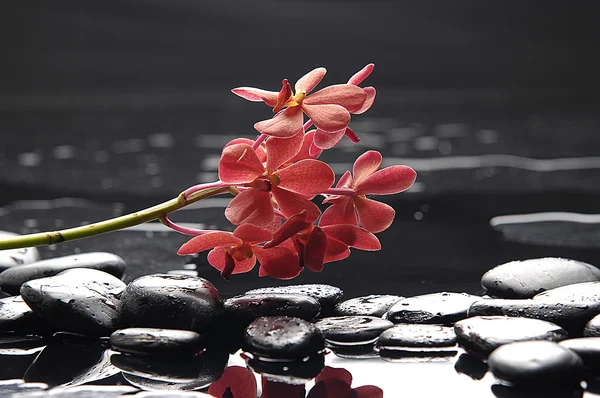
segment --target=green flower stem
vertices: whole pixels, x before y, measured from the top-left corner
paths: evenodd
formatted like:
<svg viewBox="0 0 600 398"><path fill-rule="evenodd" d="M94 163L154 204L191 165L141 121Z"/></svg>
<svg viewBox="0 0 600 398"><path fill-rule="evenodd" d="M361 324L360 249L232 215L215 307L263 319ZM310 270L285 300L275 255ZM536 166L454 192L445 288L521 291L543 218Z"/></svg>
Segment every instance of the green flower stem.
<svg viewBox="0 0 600 398"><path fill-rule="evenodd" d="M49 245L93 236L137 225L154 220L180 209L199 200L230 191L230 187L226 187L206 189L187 196L183 193L176 198L152 207L130 214L99 222L78 227L58 231L37 233L26 235L0 239L0 250L13 249Z"/></svg>

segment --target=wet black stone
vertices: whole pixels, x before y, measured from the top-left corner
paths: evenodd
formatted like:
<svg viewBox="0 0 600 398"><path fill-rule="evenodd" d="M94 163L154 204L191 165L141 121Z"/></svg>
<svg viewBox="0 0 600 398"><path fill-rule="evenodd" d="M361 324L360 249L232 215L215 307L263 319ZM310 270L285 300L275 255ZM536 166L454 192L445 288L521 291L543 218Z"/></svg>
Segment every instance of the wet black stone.
<svg viewBox="0 0 600 398"><path fill-rule="evenodd" d="M518 299L487 299L476 302L469 308L469 316L505 315L511 317L522 317L540 319L554 323L566 329L570 336L581 336L586 323L592 319L596 314L600 313L600 301L596 302L589 301L583 302L552 302L544 300Z"/></svg>
<svg viewBox="0 0 600 398"><path fill-rule="evenodd" d="M24 283L21 288L22 297L36 315L42 318L56 330L99 336L107 336L118 328L119 323L118 310L119 298L126 285L120 280L112 275L95 269L70 269L52 277L36 279Z"/></svg>
<svg viewBox="0 0 600 398"><path fill-rule="evenodd" d="M204 340L201 335L195 332L187 330L164 329L148 328L130 328L114 331L110 337L110 345L113 350L126 353L141 355L168 357L175 357L184 356L191 357L197 354L204 344Z"/></svg>
<svg viewBox="0 0 600 398"><path fill-rule="evenodd" d="M0 272L8 268L15 266L33 263L40 259L39 251L35 248L22 248L18 249L14 249L0 250ZM0 241L4 238L8 238L19 235L15 233L4 231L0 231Z"/></svg>
<svg viewBox="0 0 600 398"><path fill-rule="evenodd" d="M322 319L316 322L315 325L323 334L328 343L346 345L346 343L357 345L374 344L382 332L394 326L392 322L377 317L363 316L346 316L342 317L330 317Z"/></svg>
<svg viewBox="0 0 600 398"><path fill-rule="evenodd" d="M484 377L488 370L488 364L476 357L467 353L460 355L454 366L456 372L460 374L464 374L470 377L475 380L480 380Z"/></svg>
<svg viewBox="0 0 600 398"><path fill-rule="evenodd" d="M53 276L68 269L79 268L83 268L94 269L106 272L118 278L122 277L125 271L125 264L124 260L115 254L103 252L92 252L43 260L29 264L11 267L0 273L0 286L3 290L12 294L19 294L19 290L22 284L31 280Z"/></svg>
<svg viewBox="0 0 600 398"><path fill-rule="evenodd" d="M563 286L545 291L534 296L533 299L537 300L541 300L561 302L565 302L570 301L574 302L583 301L600 301L600 281L596 282L586 282Z"/></svg>
<svg viewBox="0 0 600 398"><path fill-rule="evenodd" d="M567 338L567 332L559 326L549 322L537 319L496 316L476 316L457 322L454 327L458 344L469 352L477 356L485 358L493 351L497 348L505 344L521 341L534 340L544 340L559 341Z"/></svg>
<svg viewBox="0 0 600 398"><path fill-rule="evenodd" d="M559 343L560 345L577 353L582 359L586 367L590 369L599 370L600 368L600 337L585 337L581 338L577 338L564 340Z"/></svg>
<svg viewBox="0 0 600 398"><path fill-rule="evenodd" d="M530 386L541 387L550 389L554 386L575 385L579 384L584 378L584 368L582 359L574 352L554 342L548 341L523 341L504 345L492 352L488 358L489 369L498 379L508 382L516 386Z"/></svg>
<svg viewBox="0 0 600 398"><path fill-rule="evenodd" d="M448 327L436 325L404 324L399 324L382 332L378 339L377 346L381 349L392 349L396 347L432 348L435 347L451 347L456 345L456 335L452 327Z"/></svg>
<svg viewBox="0 0 600 398"><path fill-rule="evenodd" d="M580 261L560 258L540 258L521 261L514 261L497 266L484 274L481 280L482 287L492 296L503 298L530 298L544 291L567 285L584 282L600 281L600 270L594 266Z"/></svg>
<svg viewBox="0 0 600 398"><path fill-rule="evenodd" d="M335 306L335 314L338 316L372 316L381 317L396 303L405 297L390 295L369 295L367 296L357 297L341 302Z"/></svg>
<svg viewBox="0 0 600 398"><path fill-rule="evenodd" d="M454 293L442 292L411 297L399 301L391 307L384 317L394 323L423 324L434 324L451 325L457 321L467 317L467 312L471 304L481 298L464 293Z"/></svg>
<svg viewBox="0 0 600 398"><path fill-rule="evenodd" d="M495 397L502 398L582 398L584 395L584 391L581 387L576 385L566 386L552 386L552 391L546 388L526 387L528 386L518 387L502 384L495 384L491 386L491 390Z"/></svg>
<svg viewBox="0 0 600 398"><path fill-rule="evenodd" d="M204 335L209 333L215 322L222 313L223 308L218 291L211 283L203 278L168 274L155 274L141 277L130 283L122 294L120 310L122 328L141 327L192 330Z"/></svg>
<svg viewBox="0 0 600 398"><path fill-rule="evenodd" d="M585 326L583 332L583 336L590 337L600 337L600 315L595 315Z"/></svg>
<svg viewBox="0 0 600 398"><path fill-rule="evenodd" d="M447 361L453 358L458 354L458 350L454 348L445 348L437 347L439 348L419 349L410 348L398 349L382 349L378 351L380 358L389 362L407 362L411 363L420 362L434 362Z"/></svg>
<svg viewBox="0 0 600 398"><path fill-rule="evenodd" d="M329 342L325 343L329 349L338 357L346 359L371 359L380 357L379 352L376 348L374 343L354 345L346 345L332 344Z"/></svg>
<svg viewBox="0 0 600 398"><path fill-rule="evenodd" d="M248 291L244 294L249 294L262 293L260 294L285 293L298 294L307 295L316 298L319 302L321 306L321 317L330 316L334 314L335 306L343 300L343 291L339 288L334 286L323 284L302 284L300 285L276 286L259 288Z"/></svg>
<svg viewBox="0 0 600 398"><path fill-rule="evenodd" d="M247 294L227 299L223 302L226 316L230 319L239 323L245 323L246 326L255 319L264 316L286 316L295 317L310 321L314 319L320 314L321 308L318 300L311 296L298 294L266 293L256 293L254 294Z"/></svg>
<svg viewBox="0 0 600 398"><path fill-rule="evenodd" d="M277 382L292 384L304 384L317 376L325 366L323 353L312 356L306 360L284 361L263 360L260 358L247 358L246 363L249 369L259 374L267 380Z"/></svg>
<svg viewBox="0 0 600 398"><path fill-rule="evenodd" d="M11 331L31 333L45 333L51 330L48 324L35 314L33 312L20 295L6 298L0 299L0 331Z"/></svg>
<svg viewBox="0 0 600 398"><path fill-rule="evenodd" d="M119 354L112 354L110 360L112 364L124 372L142 377L168 382L185 383L192 383L197 379L200 369L204 365L201 360L193 359L175 359L167 361L163 359L158 358L135 356Z"/></svg>
<svg viewBox="0 0 600 398"><path fill-rule="evenodd" d="M250 352L255 357L262 357L282 359L300 359L312 356L323 351L325 347L325 342L322 334L316 326L302 319L290 317L279 316L277 317L262 317L255 320L247 327L244 337L244 349Z"/></svg>

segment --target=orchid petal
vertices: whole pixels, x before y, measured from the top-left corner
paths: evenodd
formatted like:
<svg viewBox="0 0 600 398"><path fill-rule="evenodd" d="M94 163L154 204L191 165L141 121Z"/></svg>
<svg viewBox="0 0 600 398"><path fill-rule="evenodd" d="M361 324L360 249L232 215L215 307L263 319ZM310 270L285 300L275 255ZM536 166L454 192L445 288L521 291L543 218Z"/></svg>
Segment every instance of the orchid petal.
<svg viewBox="0 0 600 398"><path fill-rule="evenodd" d="M327 249L326 254L324 259L324 263L328 263L330 262L342 260L350 256L350 251L348 246L338 240L327 238Z"/></svg>
<svg viewBox="0 0 600 398"><path fill-rule="evenodd" d="M336 145L342 138L345 134L346 128L333 132L326 132L317 128L314 139L314 143L318 148L326 150L326 149L330 149Z"/></svg>
<svg viewBox="0 0 600 398"><path fill-rule="evenodd" d="M364 153L358 157L354 163L352 172L353 176L353 185L354 187L358 186L361 182L374 173L380 167L382 160L382 156L379 152L370 150Z"/></svg>
<svg viewBox="0 0 600 398"><path fill-rule="evenodd" d="M303 91L307 94L309 93L318 85L325 75L327 71L324 67L319 67L309 72L303 76L296 82L295 87L295 92L297 93Z"/></svg>
<svg viewBox="0 0 600 398"><path fill-rule="evenodd" d="M242 243L242 241L229 232L219 231L213 231L194 237L182 245L178 251L177 254L181 255L194 254L216 247L236 245Z"/></svg>
<svg viewBox="0 0 600 398"><path fill-rule="evenodd" d="M314 272L319 272L323 270L323 262L326 254L328 241L327 236L320 227L314 227L307 240L304 250L304 257L303 255L304 264L308 269Z"/></svg>
<svg viewBox="0 0 600 398"><path fill-rule="evenodd" d="M276 231L273 235L273 239L265 244L263 248L268 248L276 246L293 236L297 233L309 227L311 223L306 221L306 211L304 210L299 213L292 216Z"/></svg>
<svg viewBox="0 0 600 398"><path fill-rule="evenodd" d="M321 227L323 231L327 234L328 238L337 240L348 246L362 250L373 251L381 249L381 244L375 235L364 229L351 225L343 224L339 225L330 225Z"/></svg>
<svg viewBox="0 0 600 398"><path fill-rule="evenodd" d="M237 227L233 233L234 236L240 239L245 242L254 243L266 242L272 238L272 234L268 231L257 226L252 224L242 224Z"/></svg>
<svg viewBox="0 0 600 398"><path fill-rule="evenodd" d="M368 194L376 194L383 195L400 193L412 186L416 178L416 172L408 166L398 165L385 168L374 173L354 186L357 193Z"/></svg>
<svg viewBox="0 0 600 398"><path fill-rule="evenodd" d="M335 225L340 224L345 224L358 225L358 222L353 202L350 197L345 196L338 199L324 211L319 221L319 226Z"/></svg>
<svg viewBox="0 0 600 398"><path fill-rule="evenodd" d="M300 150L294 157L289 160L289 162L296 162L304 159L311 158L316 159L320 155L322 151L320 150L316 153L311 153L310 149L313 143L314 137L316 130L311 130L305 134L302 146Z"/></svg>
<svg viewBox="0 0 600 398"><path fill-rule="evenodd" d="M318 158L322 152L322 149L318 148L314 143L311 143L309 150L309 156L312 158Z"/></svg>
<svg viewBox="0 0 600 398"><path fill-rule="evenodd" d="M309 223L315 221L321 213L318 207L312 202L302 197L298 194L282 189L278 187L274 187L271 192L278 204L281 211L286 217L290 217L295 214L299 213L303 210L306 210L307 214L306 219Z"/></svg>
<svg viewBox="0 0 600 398"><path fill-rule="evenodd" d="M347 136L350 140L351 142L356 143L360 142L360 139L352 129L348 127L345 131L345 136Z"/></svg>
<svg viewBox="0 0 600 398"><path fill-rule="evenodd" d="M367 95L363 88L348 84L339 84L326 87L306 97L303 102L304 105L318 105L333 104L342 106L350 112L353 113L361 108L366 99Z"/></svg>
<svg viewBox="0 0 600 398"><path fill-rule="evenodd" d="M325 366L319 375L315 378L315 382L323 381L332 379L342 381L350 387L353 379L351 373L347 369L343 368L336 368L328 366Z"/></svg>
<svg viewBox="0 0 600 398"><path fill-rule="evenodd" d="M227 147L236 144L246 144L252 147L255 141L251 139L247 138L235 138L226 144L225 147ZM266 161L266 154L265 149L263 145L260 146L254 149L254 150L257 156L261 162L262 163Z"/></svg>
<svg viewBox="0 0 600 398"><path fill-rule="evenodd" d="M228 388L230 396L237 398L256 398L257 385L256 378L253 373L244 367L240 366L228 366L225 369L221 377L217 380L211 383L208 389L208 394L214 397L224 397Z"/></svg>
<svg viewBox="0 0 600 398"><path fill-rule="evenodd" d="M274 215L273 206L269 192L250 188L239 193L236 197L232 199L225 211L225 216L232 224L237 225L248 223L263 227L268 225L273 219Z"/></svg>
<svg viewBox="0 0 600 398"><path fill-rule="evenodd" d="M375 65L373 63L369 63L371 64L368 64L349 79L348 84L354 85L358 85L357 86L361 83L371 74L374 69Z"/></svg>
<svg viewBox="0 0 600 398"><path fill-rule="evenodd" d="M281 138L271 137L266 141L267 155L267 170L268 174L272 174L275 170L295 156L301 149L304 141L304 133L300 130L298 133L290 138Z"/></svg>
<svg viewBox="0 0 600 398"><path fill-rule="evenodd" d="M361 114L367 111L373 104L375 100L376 96L376 92L375 88L371 87L367 87L363 89L366 95L365 101L359 109L352 112L350 113L357 114Z"/></svg>
<svg viewBox="0 0 600 398"><path fill-rule="evenodd" d="M294 136L303 129L303 114L300 106L296 106L292 107L289 107L275 115L273 118L259 122L254 125L254 128L262 134L282 138L288 138Z"/></svg>
<svg viewBox="0 0 600 398"><path fill-rule="evenodd" d="M358 196L354 198L354 204L358 215L359 225L368 231L375 233L381 232L389 227L392 223L394 219L395 213L394 209L390 206L384 203Z"/></svg>
<svg viewBox="0 0 600 398"><path fill-rule="evenodd" d="M254 102L263 102L272 108L277 102L278 92L264 90L256 88L250 87L240 87L230 90L235 94L247 100Z"/></svg>
<svg viewBox="0 0 600 398"><path fill-rule="evenodd" d="M287 249L282 247L275 247L267 249L259 247L253 248L256 256L261 265L261 269L267 274L272 277L280 279L291 279L299 275L302 270L298 263L298 255Z"/></svg>
<svg viewBox="0 0 600 398"><path fill-rule="evenodd" d="M370 385L365 385L353 389L347 394L345 398L384 398L384 393L382 389L376 386Z"/></svg>
<svg viewBox="0 0 600 398"><path fill-rule="evenodd" d="M350 114L348 110L340 105L330 104L308 105L305 101L302 105L302 109L312 120L315 126L320 129L329 132L334 132L347 127L350 121Z"/></svg>
<svg viewBox="0 0 600 398"><path fill-rule="evenodd" d="M226 259L225 261L226 252L223 247L218 247L209 252L207 258L208 262L215 268L220 271L224 271L226 267ZM234 274L246 273L253 269L256 263L256 258L257 257L253 256L242 261L233 260L235 261L235 267L231 273Z"/></svg>
<svg viewBox="0 0 600 398"><path fill-rule="evenodd" d="M255 152L250 145L244 144L233 144L235 145L226 146L223 150L219 164L219 177L221 181L231 184L238 184L251 182L265 172L264 167Z"/></svg>
<svg viewBox="0 0 600 398"><path fill-rule="evenodd" d="M313 195L321 193L325 191L331 187L335 180L335 175L331 167L322 161L311 159L305 159L284 168L274 174L279 177L280 181L277 187L304 195Z"/></svg>
<svg viewBox="0 0 600 398"><path fill-rule="evenodd" d="M336 187L341 188L345 188L349 187L352 183L353 179L352 178L352 174L348 171L347 171L339 178L338 183L337 182Z"/></svg>

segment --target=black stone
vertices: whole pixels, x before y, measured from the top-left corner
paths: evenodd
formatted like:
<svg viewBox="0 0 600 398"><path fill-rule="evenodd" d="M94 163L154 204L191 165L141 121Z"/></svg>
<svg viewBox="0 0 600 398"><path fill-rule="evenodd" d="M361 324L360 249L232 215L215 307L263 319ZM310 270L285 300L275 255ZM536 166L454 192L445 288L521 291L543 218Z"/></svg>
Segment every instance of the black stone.
<svg viewBox="0 0 600 398"><path fill-rule="evenodd" d="M551 385L552 389L536 387L537 386L529 387L525 386L519 387L503 384L495 384L491 386L491 390L495 397L500 398L582 398L584 395L584 391L579 385L561 386ZM589 392L589 387L585 389Z"/></svg>
<svg viewBox="0 0 600 398"><path fill-rule="evenodd" d="M442 347L451 347L456 345L456 335L452 327L448 327L436 325L406 324L399 324L382 332L378 339L377 346L381 349L393 349L399 347L427 348Z"/></svg>
<svg viewBox="0 0 600 398"><path fill-rule="evenodd" d="M124 372L142 377L166 382L185 383L192 383L197 379L201 369L204 365L203 361L199 359L174 359L167 361L161 358L156 358L144 356L137 356L125 355L116 353L111 356L110 360L112 364Z"/></svg>
<svg viewBox="0 0 600 398"><path fill-rule="evenodd" d="M576 283L596 281L600 281L600 270L594 266L580 261L560 258L540 258L521 261L514 261L497 266L484 274L481 280L482 285L489 295L502 298L530 298L544 291Z"/></svg>
<svg viewBox="0 0 600 398"><path fill-rule="evenodd" d="M471 304L481 298L464 293L454 293L442 292L411 297L399 301L391 307L384 317L394 323L423 324L434 324L451 325L456 322L467 317L467 312Z"/></svg>
<svg viewBox="0 0 600 398"><path fill-rule="evenodd" d="M544 340L559 341L567 338L567 332L559 326L549 322L536 319L499 316L476 316L457 322L454 327L458 344L469 352L477 356L485 358L493 351L497 348L505 344L521 341L534 340Z"/></svg>
<svg viewBox="0 0 600 398"><path fill-rule="evenodd" d="M295 317L310 321L314 319L319 315L321 308L318 300L313 297L307 295L274 293L267 294L254 293L256 294L247 294L227 299L223 302L226 316L230 319L242 323L246 326L255 319L264 316L284 316Z"/></svg>
<svg viewBox="0 0 600 398"><path fill-rule="evenodd" d="M600 368L600 337L585 337L581 338L577 338L564 340L559 343L560 345L577 353L582 359L586 367L590 369L599 370Z"/></svg>
<svg viewBox="0 0 600 398"><path fill-rule="evenodd" d="M477 357L466 353L460 355L454 366L456 372L460 374L464 374L475 380L480 380L484 377L488 370L488 365L483 361Z"/></svg>
<svg viewBox="0 0 600 398"><path fill-rule="evenodd" d="M258 293L263 294L282 293L286 293L307 295L316 298L319 302L321 306L321 317L329 316L333 315L335 306L343 300L343 291L339 288L334 286L323 284L303 284L299 285L278 286L270 287L266 287L249 290L244 294L253 294Z"/></svg>
<svg viewBox="0 0 600 398"><path fill-rule="evenodd" d="M437 347L439 348L419 349L410 348L398 349L381 349L378 351L380 358L389 362L407 362L411 363L422 362L434 362L447 361L453 358L458 354L458 350L455 348L445 348Z"/></svg>
<svg viewBox="0 0 600 398"><path fill-rule="evenodd" d="M317 376L325 366L323 353L311 356L307 360L285 361L264 360L260 358L251 358L249 356L246 360L247 367L251 370L259 374L267 380L274 382L293 384L304 384Z"/></svg>
<svg viewBox="0 0 600 398"><path fill-rule="evenodd" d="M550 389L554 386L577 385L584 379L584 368L582 359L574 352L554 342L548 341L523 341L503 345L490 354L488 364L490 371L499 379L510 383L516 386L532 386Z"/></svg>
<svg viewBox="0 0 600 398"><path fill-rule="evenodd" d="M209 333L215 322L222 313L223 308L218 291L211 283L203 278L168 274L155 274L141 277L130 283L122 294L120 310L122 328L139 327L191 330L204 335Z"/></svg>
<svg viewBox="0 0 600 398"><path fill-rule="evenodd" d="M112 349L120 352L141 355L168 357L192 357L196 355L203 346L204 340L201 335L195 332L187 330L164 329L148 328L129 328L115 331L110 337L110 344Z"/></svg>
<svg viewBox="0 0 600 398"><path fill-rule="evenodd" d="M600 313L600 301L594 302L590 301L582 302L552 302L544 300L518 299L487 299L476 302L469 308L469 316L505 315L511 317L522 317L540 319L554 323L566 329L571 337L576 336L581 336L586 323L592 319L596 314Z"/></svg>
<svg viewBox="0 0 600 398"><path fill-rule="evenodd" d="M560 302L565 302L596 301L600 301L600 281L598 282L586 282L563 286L545 291L534 296L533 299Z"/></svg>
<svg viewBox="0 0 600 398"><path fill-rule="evenodd" d="M95 269L70 269L55 276L28 281L21 286L21 294L24 300L31 308L35 314L42 318L56 330L99 336L107 336L118 328L119 321L118 314L119 297L125 288L125 284L120 280L112 275Z"/></svg>
<svg viewBox="0 0 600 398"><path fill-rule="evenodd" d="M395 303L404 298L405 297L390 295L370 295L366 296L358 297L341 302L335 306L335 314L338 316L371 316L382 317Z"/></svg>
<svg viewBox="0 0 600 398"><path fill-rule="evenodd" d="M585 326L583 332L583 336L590 337L600 337L600 315L595 315Z"/></svg>
<svg viewBox="0 0 600 398"><path fill-rule="evenodd" d="M329 342L326 343L327 347L338 357L346 359L369 359L378 358L380 355L379 351L377 351L374 343L354 345L344 345L332 344Z"/></svg>
<svg viewBox="0 0 600 398"><path fill-rule="evenodd" d="M261 357L283 359L301 359L315 355L323 351L325 347L324 337L316 326L302 319L298 318L278 316L279 317L262 317L255 320L247 327L244 337L244 349L250 352L255 357Z"/></svg>
<svg viewBox="0 0 600 398"><path fill-rule="evenodd" d="M391 322L378 317L362 316L345 316L343 317L330 317L322 319L316 322L315 325L323 334L328 343L343 345L359 345L374 344L382 332L394 326Z"/></svg>
<svg viewBox="0 0 600 398"><path fill-rule="evenodd" d="M6 298L0 299L0 331L10 331L32 333L41 333L45 334L51 330L48 324L35 314L33 312L20 295Z"/></svg>
<svg viewBox="0 0 600 398"><path fill-rule="evenodd" d="M79 268L85 268L94 269L106 272L118 278L122 278L125 271L125 263L123 259L114 254L102 252L93 252L60 257L38 261L30 264L11 267L0 273L0 287L5 291L14 295L19 294L19 290L22 284L31 280L53 276L68 269Z"/></svg>
<svg viewBox="0 0 600 398"><path fill-rule="evenodd" d="M40 260L39 251L34 247L32 248L26 248L12 249L0 250L0 272L10 267L33 263ZM0 240L7 238L19 236L18 234L5 231L0 231Z"/></svg>

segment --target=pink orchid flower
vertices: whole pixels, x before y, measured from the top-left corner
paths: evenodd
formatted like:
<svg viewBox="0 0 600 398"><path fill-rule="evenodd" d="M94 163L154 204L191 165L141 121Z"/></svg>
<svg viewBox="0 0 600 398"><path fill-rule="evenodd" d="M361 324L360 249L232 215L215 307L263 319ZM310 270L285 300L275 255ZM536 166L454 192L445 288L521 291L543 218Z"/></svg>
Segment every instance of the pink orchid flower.
<svg viewBox="0 0 600 398"><path fill-rule="evenodd" d="M371 385L367 385L354 388L351 387L352 381L352 375L345 368L335 368L326 366L315 379L315 384L307 396L307 398L383 398L384 394L381 388Z"/></svg>
<svg viewBox="0 0 600 398"><path fill-rule="evenodd" d="M280 279L290 279L295 277L303 270L298 264L298 256L292 251L283 247L264 248L258 244L272 239L272 234L268 231L251 224L244 224L237 227L234 232L216 231L207 233L194 237L180 247L178 251L179 255L193 254L212 249L208 255L208 262L214 267L220 271L223 278L229 281L230 275L248 272L254 268L257 258L260 264L260 275L268 275Z"/></svg>
<svg viewBox="0 0 600 398"><path fill-rule="evenodd" d="M278 92L268 91L251 87L241 87L233 89L233 93L241 97L254 102L263 102L272 107L276 115L271 119L255 123L254 128L262 134L277 137L291 137L303 131L304 113L310 118L318 129L327 132L334 132L346 129L350 121L350 113L361 113L370 94L364 89L352 84L343 84L328 86L312 94L309 93L320 83L326 73L326 68L317 68L300 78L295 85L295 92L294 94L287 79L282 80L282 89Z"/></svg>
<svg viewBox="0 0 600 398"><path fill-rule="evenodd" d="M356 142L360 141L354 131L348 127L337 131L326 131L317 127L314 138L314 146L319 149L325 150L333 147L341 140L343 136L347 136L352 142ZM374 69L374 64L370 63L350 78L347 84L358 86L363 81L371 74ZM373 105L376 95L376 91L374 87L367 87L363 89L366 95L365 100L361 108L353 113L356 114L361 114L367 111ZM311 152L316 151L313 148Z"/></svg>
<svg viewBox="0 0 600 398"><path fill-rule="evenodd" d="M236 398L257 398L257 382L253 373L244 367L238 366L228 366L220 378L210 384L208 392L211 396L221 398L229 396Z"/></svg>
<svg viewBox="0 0 600 398"><path fill-rule="evenodd" d="M348 192L342 195L331 195L325 201L333 204L323 212L320 222L327 225L338 224L346 224L359 225L370 232L376 233L387 229L393 221L395 214L394 209L388 205L365 197L370 194L379 195L386 195L399 193L409 188L414 182L416 178L416 173L411 167L398 165L378 170L382 162L382 155L376 151L367 151L356 160L353 166L353 173L347 172L340 178L336 187Z"/></svg>
<svg viewBox="0 0 600 398"><path fill-rule="evenodd" d="M234 144L224 148L219 166L219 177L222 182L238 186L239 193L230 203L225 212L227 219L235 225L249 223L264 227L271 223L275 215L274 204L278 207L282 214L287 217L305 210L310 221L316 220L320 214L319 208L309 199L331 187L335 178L333 171L326 163L313 159L306 159L280 167L294 157L302 145L303 133L286 140L269 138L266 143L267 157L265 165L249 144ZM293 146L284 141L298 140L299 145Z"/></svg>

